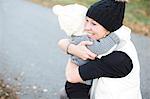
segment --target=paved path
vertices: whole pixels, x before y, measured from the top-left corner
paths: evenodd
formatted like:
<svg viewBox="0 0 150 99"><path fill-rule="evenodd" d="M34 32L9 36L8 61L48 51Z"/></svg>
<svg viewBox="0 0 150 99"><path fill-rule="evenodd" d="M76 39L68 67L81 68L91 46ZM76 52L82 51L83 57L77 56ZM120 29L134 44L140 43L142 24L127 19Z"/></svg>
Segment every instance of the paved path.
<svg viewBox="0 0 150 99"><path fill-rule="evenodd" d="M57 20L55 15L53 15L51 9L46 8L21 0L0 0L0 58L0 77L1 75L5 78L6 82L12 83L14 85L19 89L18 93L22 99L58 99L55 93L63 86L65 79L64 74L64 70L66 62L68 57L64 55L61 51L57 46L57 42L60 38L65 37L64 33L59 28ZM150 99L150 88L148 87L150 78L150 71L149 73L150 67L150 53L149 55L150 47L150 40L149 38L133 34L132 33L133 40L135 44L138 51L139 57L141 64L141 86L143 95L143 99Z"/></svg>

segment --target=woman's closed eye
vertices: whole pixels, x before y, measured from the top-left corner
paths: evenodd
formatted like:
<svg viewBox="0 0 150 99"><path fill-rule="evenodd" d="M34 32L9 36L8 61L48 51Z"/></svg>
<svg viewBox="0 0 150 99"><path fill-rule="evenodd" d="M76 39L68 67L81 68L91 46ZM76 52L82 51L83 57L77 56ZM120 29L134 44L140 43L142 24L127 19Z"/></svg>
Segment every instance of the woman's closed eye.
<svg viewBox="0 0 150 99"><path fill-rule="evenodd" d="M94 22L91 22L91 24L95 26L96 25L98 24Z"/></svg>
<svg viewBox="0 0 150 99"><path fill-rule="evenodd" d="M91 24L95 26L96 25L98 25L96 23L92 22Z"/></svg>

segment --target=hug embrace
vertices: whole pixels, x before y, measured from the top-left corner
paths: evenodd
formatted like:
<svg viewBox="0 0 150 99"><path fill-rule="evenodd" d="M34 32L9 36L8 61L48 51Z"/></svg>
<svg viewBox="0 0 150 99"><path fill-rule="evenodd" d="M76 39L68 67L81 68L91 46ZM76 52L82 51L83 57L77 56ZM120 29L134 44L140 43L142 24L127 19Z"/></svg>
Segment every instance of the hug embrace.
<svg viewBox="0 0 150 99"><path fill-rule="evenodd" d="M126 0L102 0L95 3L88 8L78 4L73 4L64 6L58 5L54 6L53 9L54 12L58 17L61 29L65 31L65 32L69 37L69 39L61 39L58 43L61 49L65 51L70 57L66 66L66 79L65 88L59 92L60 96L60 99L142 99L141 95L140 86L140 67L138 58L136 50L133 43L132 43L130 34L131 30L127 27L123 25L123 21L124 17L125 9L127 2Z"/></svg>

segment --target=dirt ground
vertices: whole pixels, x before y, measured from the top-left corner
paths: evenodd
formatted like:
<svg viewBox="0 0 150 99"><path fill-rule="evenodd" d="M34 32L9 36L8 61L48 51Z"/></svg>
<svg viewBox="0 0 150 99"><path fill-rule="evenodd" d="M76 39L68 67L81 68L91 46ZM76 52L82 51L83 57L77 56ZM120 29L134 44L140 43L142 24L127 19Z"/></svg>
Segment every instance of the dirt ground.
<svg viewBox="0 0 150 99"><path fill-rule="evenodd" d="M16 94L17 91L15 90L17 89L11 86L12 85L6 84L1 78L0 80L0 99L19 99L19 98Z"/></svg>
<svg viewBox="0 0 150 99"><path fill-rule="evenodd" d="M132 30L132 32L145 36L150 37L150 25L146 25L133 23L124 22L126 26L130 27Z"/></svg>

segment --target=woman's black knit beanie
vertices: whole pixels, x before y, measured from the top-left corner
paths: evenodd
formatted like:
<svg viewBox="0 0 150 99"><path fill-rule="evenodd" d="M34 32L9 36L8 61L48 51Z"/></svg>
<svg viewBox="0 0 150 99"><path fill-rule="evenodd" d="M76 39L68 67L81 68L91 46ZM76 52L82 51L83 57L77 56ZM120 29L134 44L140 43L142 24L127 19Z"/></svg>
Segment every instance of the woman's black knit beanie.
<svg viewBox="0 0 150 99"><path fill-rule="evenodd" d="M111 0L101 0L101 1L94 3L88 10L86 16L89 16L87 17L91 18L97 22L101 25L106 29L111 32L115 31L121 27L123 23L124 16L125 10L125 5L126 1L122 0L123 1L119 0L121 1L117 0L119 1Z"/></svg>

